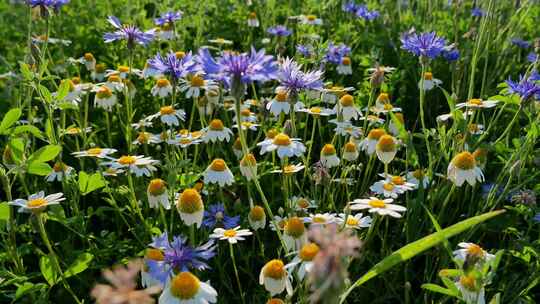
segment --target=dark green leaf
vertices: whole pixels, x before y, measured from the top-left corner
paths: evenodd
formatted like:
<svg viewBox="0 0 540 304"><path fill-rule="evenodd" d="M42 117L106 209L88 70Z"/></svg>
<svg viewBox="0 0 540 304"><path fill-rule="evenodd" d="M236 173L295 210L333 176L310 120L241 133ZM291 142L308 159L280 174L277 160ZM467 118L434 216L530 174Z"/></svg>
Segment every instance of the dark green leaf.
<svg viewBox="0 0 540 304"><path fill-rule="evenodd" d="M61 147L57 145L48 145L41 148L32 154L29 158L29 162L46 162L52 160L60 153L61 149Z"/></svg>
<svg viewBox="0 0 540 304"><path fill-rule="evenodd" d="M94 257L92 254L88 253L81 253L77 258L69 267L64 273L64 276L67 278L72 277L70 276L76 275L82 272L88 268L90 263L93 259Z"/></svg>
<svg viewBox="0 0 540 304"><path fill-rule="evenodd" d="M53 265L52 259L48 256L42 256L39 262L40 269L42 274L46 280L49 285L52 286L56 284L57 281L58 283L59 276L56 270Z"/></svg>

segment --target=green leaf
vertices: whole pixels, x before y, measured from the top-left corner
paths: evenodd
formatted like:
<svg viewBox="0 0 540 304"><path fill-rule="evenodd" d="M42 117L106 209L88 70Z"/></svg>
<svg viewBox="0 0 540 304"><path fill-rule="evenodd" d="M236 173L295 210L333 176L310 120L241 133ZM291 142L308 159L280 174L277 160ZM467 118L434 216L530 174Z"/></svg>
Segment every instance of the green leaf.
<svg viewBox="0 0 540 304"><path fill-rule="evenodd" d="M40 162L31 162L28 166L28 173L31 174L41 176L45 176L51 173L52 169L49 164Z"/></svg>
<svg viewBox="0 0 540 304"><path fill-rule="evenodd" d="M45 86L41 85L39 85L39 89L41 96L45 102L50 104L53 102L53 98L51 93L50 92Z"/></svg>
<svg viewBox="0 0 540 304"><path fill-rule="evenodd" d="M439 86L439 87L442 91L447 101L450 111L451 112L453 112L455 108L456 103L455 102L454 98L443 88Z"/></svg>
<svg viewBox="0 0 540 304"><path fill-rule="evenodd" d="M49 161L53 159L60 153L61 149L62 148L58 145L48 145L41 148L35 152L29 157L29 161L30 163L35 162L40 162L40 163Z"/></svg>
<svg viewBox="0 0 540 304"><path fill-rule="evenodd" d="M15 127L12 133L14 135L19 135L19 134L27 132L33 135L38 138L42 139L43 138L43 134L42 133L37 127L30 125L22 125L24 126L19 126Z"/></svg>
<svg viewBox="0 0 540 304"><path fill-rule="evenodd" d="M422 283L421 288L432 291L438 293L444 294L449 296L456 297L460 294L451 290L435 284L427 283L428 284L423 284Z"/></svg>
<svg viewBox="0 0 540 304"><path fill-rule="evenodd" d="M490 301L489 304L499 304L501 299L501 295L502 294L498 293L497 294L496 293Z"/></svg>
<svg viewBox="0 0 540 304"><path fill-rule="evenodd" d="M66 80L61 81L61 82L57 92L56 99L56 100L60 101L65 99L64 98L68 95L70 87L70 81Z"/></svg>
<svg viewBox="0 0 540 304"><path fill-rule="evenodd" d="M464 220L440 231L436 232L404 246L379 262L353 284L342 296L339 303L343 303L352 290L373 278L385 272L391 268L435 246L451 237L456 235L485 221L505 212L505 210L499 210L490 212Z"/></svg>
<svg viewBox="0 0 540 304"><path fill-rule="evenodd" d="M22 75L25 80L32 80L34 76L29 67L28 64L24 63L25 62L20 62L20 70Z"/></svg>
<svg viewBox="0 0 540 304"><path fill-rule="evenodd" d="M53 263L50 257L48 256L42 256L40 259L39 264L41 272L44 277L49 285L51 286L55 285L58 280L59 280L59 276L53 265Z"/></svg>
<svg viewBox="0 0 540 304"><path fill-rule="evenodd" d="M92 261L94 257L92 254L88 253L84 253L80 254L77 258L69 267L64 273L65 278L69 278L70 277L78 274L82 272L88 268L91 261Z"/></svg>
<svg viewBox="0 0 540 304"><path fill-rule="evenodd" d="M15 293L15 297L14 300L18 300L19 299L28 293L38 291L46 287L46 285L42 283L34 284L30 282L25 282L21 285L19 285Z"/></svg>
<svg viewBox="0 0 540 304"><path fill-rule="evenodd" d="M78 108L78 106L70 102L61 102L56 105L62 110L77 110Z"/></svg>
<svg viewBox="0 0 540 304"><path fill-rule="evenodd" d="M101 175L100 173L95 173L91 175L89 175L83 171L79 171L79 189L82 195L86 195L96 190L105 186L105 181Z"/></svg>
<svg viewBox="0 0 540 304"><path fill-rule="evenodd" d="M0 134L6 134L9 128L17 121L18 121L22 113L20 108L15 108L10 110L4 115L4 116L0 124Z"/></svg>
<svg viewBox="0 0 540 304"><path fill-rule="evenodd" d="M8 145L11 150L11 157L14 162L15 160L15 163L19 164L22 162L24 154L25 147L24 140L21 138L13 138L9 141Z"/></svg>
<svg viewBox="0 0 540 304"><path fill-rule="evenodd" d="M8 221L10 218L10 208L8 204L8 202L4 202L0 203L0 221Z"/></svg>

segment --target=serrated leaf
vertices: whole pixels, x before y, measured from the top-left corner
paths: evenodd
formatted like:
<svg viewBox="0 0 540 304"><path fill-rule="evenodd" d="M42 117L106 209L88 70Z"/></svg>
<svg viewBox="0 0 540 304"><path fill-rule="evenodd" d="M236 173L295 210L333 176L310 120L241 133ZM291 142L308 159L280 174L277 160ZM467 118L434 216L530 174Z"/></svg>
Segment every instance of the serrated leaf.
<svg viewBox="0 0 540 304"><path fill-rule="evenodd" d="M29 158L29 162L46 162L52 160L60 153L61 149L62 148L58 145L47 145L34 152Z"/></svg>
<svg viewBox="0 0 540 304"><path fill-rule="evenodd" d="M77 258L69 267L64 273L65 278L69 278L70 277L78 274L82 272L88 268L91 261L92 261L94 257L92 254L88 253L84 253L80 254Z"/></svg>
<svg viewBox="0 0 540 304"><path fill-rule="evenodd" d="M58 282L59 276L53 265L51 258L47 255L48 256L42 256L40 259L39 264L42 275L50 286L53 286Z"/></svg>
<svg viewBox="0 0 540 304"><path fill-rule="evenodd" d="M96 190L105 186L105 181L101 175L101 174L96 172L95 174L89 175L83 171L79 171L79 189L82 195L86 195Z"/></svg>
<svg viewBox="0 0 540 304"><path fill-rule="evenodd" d="M422 284L421 287L423 289L429 290L433 292L439 293L454 297L456 297L460 294L436 284L426 283L428 284Z"/></svg>
<svg viewBox="0 0 540 304"><path fill-rule="evenodd" d="M352 290L373 278L385 272L395 266L437 245L451 237L505 212L505 210L498 210L490 212L464 220L442 230L431 234L406 245L385 258L374 266L366 273L357 280L342 296L339 303L343 303Z"/></svg>
<svg viewBox="0 0 540 304"><path fill-rule="evenodd" d="M17 108L16 108L9 110L4 116L0 124L0 134L6 134L7 130L17 121L18 121L21 115L21 109Z"/></svg>
<svg viewBox="0 0 540 304"><path fill-rule="evenodd" d="M52 168L47 163L37 162L33 162L28 164L28 173L34 175L45 176L52 172Z"/></svg>
<svg viewBox="0 0 540 304"><path fill-rule="evenodd" d="M18 126L15 128L14 129L12 133L13 135L17 135L23 133L29 133L33 135L38 138L42 139L43 137L42 131L37 128L37 127L30 125L24 125L22 126Z"/></svg>

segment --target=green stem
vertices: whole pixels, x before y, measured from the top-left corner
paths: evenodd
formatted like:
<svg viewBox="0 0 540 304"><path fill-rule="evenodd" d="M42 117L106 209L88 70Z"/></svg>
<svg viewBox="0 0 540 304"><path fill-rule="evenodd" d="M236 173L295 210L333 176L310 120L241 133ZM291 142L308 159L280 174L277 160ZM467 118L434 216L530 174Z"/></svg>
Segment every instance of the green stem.
<svg viewBox="0 0 540 304"><path fill-rule="evenodd" d="M237 267L232 243L229 243L230 255L233 263L233 267L235 272L236 279L241 297L242 303L245 303L244 296L242 290L242 288L238 270Z"/></svg>

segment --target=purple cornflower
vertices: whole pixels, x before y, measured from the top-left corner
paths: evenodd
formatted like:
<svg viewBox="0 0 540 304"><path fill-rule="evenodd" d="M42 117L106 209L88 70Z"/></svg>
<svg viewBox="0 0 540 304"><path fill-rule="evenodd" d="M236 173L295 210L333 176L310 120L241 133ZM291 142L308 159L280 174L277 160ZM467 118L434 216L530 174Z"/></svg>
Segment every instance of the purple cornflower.
<svg viewBox="0 0 540 304"><path fill-rule="evenodd" d="M287 91L291 95L296 95L299 91L308 89L313 90L321 90L323 85L321 78L324 72L318 70L314 71L305 72L301 71L302 65L287 57L280 66L277 79L279 80L280 84L280 89Z"/></svg>
<svg viewBox="0 0 540 304"><path fill-rule="evenodd" d="M540 81L540 74L537 70L533 70L531 73L531 74L529 78L530 81Z"/></svg>
<svg viewBox="0 0 540 304"><path fill-rule="evenodd" d="M343 57L348 55L349 53L350 55L351 48L346 45L342 43L338 45L334 45L333 42L329 42L326 51L324 58L325 61L328 62L335 64L341 64L342 62Z"/></svg>
<svg viewBox="0 0 540 304"><path fill-rule="evenodd" d="M67 4L71 1L69 0L27 0L26 3L32 7L36 7L38 6L42 9L53 8L57 13L61 8L62 6Z"/></svg>
<svg viewBox="0 0 540 304"><path fill-rule="evenodd" d="M446 60L450 62L455 61L460 58L460 54L459 50L453 47L452 48L448 48L444 50L443 49L442 55Z"/></svg>
<svg viewBox="0 0 540 304"><path fill-rule="evenodd" d="M193 57L191 52L189 52L180 58L175 53L171 51L164 57L159 53L153 58L148 60L148 64L150 68L162 74L170 76L173 81L176 82L180 78L187 76L189 74L195 74L200 69L196 61Z"/></svg>
<svg viewBox="0 0 540 304"><path fill-rule="evenodd" d="M374 10L370 10L364 5L359 5L356 10L355 15L360 18L362 18L368 21L371 21L375 19L380 16L380 13L378 11Z"/></svg>
<svg viewBox="0 0 540 304"><path fill-rule="evenodd" d="M518 94L523 101L526 101L532 97L537 98L539 97L534 95L540 95L540 87L535 81L530 78L528 78L523 75L520 78L519 82L515 82L510 79L507 80L506 83L509 87L508 90L510 94Z"/></svg>
<svg viewBox="0 0 540 304"><path fill-rule="evenodd" d="M302 56L307 57L311 57L313 53L313 47L310 45L306 45L298 44L296 47L297 52L301 54Z"/></svg>
<svg viewBox="0 0 540 304"><path fill-rule="evenodd" d="M514 38L512 38L511 41L512 44L521 48L529 48L531 45L531 43L520 38L516 37Z"/></svg>
<svg viewBox="0 0 540 304"><path fill-rule="evenodd" d="M417 56L429 58L433 59L437 57L442 54L445 49L446 41L444 38L437 36L435 32L429 32L427 33L420 33L422 34L412 33L404 34L401 38L402 45L402 49L403 49Z"/></svg>
<svg viewBox="0 0 540 304"><path fill-rule="evenodd" d="M540 56L533 52L532 52L527 55L527 59L530 63L534 63L538 60Z"/></svg>
<svg viewBox="0 0 540 304"><path fill-rule="evenodd" d="M109 43L118 40L126 40L129 49L133 48L135 44L139 44L145 46L149 44L153 39L155 35L154 30L150 30L145 32L141 31L140 29L133 25L123 25L117 17L113 16L109 16L107 20L117 31L110 33L104 33L104 39L105 43Z"/></svg>
<svg viewBox="0 0 540 304"><path fill-rule="evenodd" d="M357 9L358 9L358 5L353 1L347 1L349 2L345 2L342 6L342 10L347 13L356 13Z"/></svg>
<svg viewBox="0 0 540 304"><path fill-rule="evenodd" d="M229 216L225 214L225 209L222 203L212 205L208 206L208 210L205 210L204 215L203 222L202 224L206 227L212 229L216 227L220 227L226 229L231 229L238 226L240 220L240 216Z"/></svg>
<svg viewBox="0 0 540 304"><path fill-rule="evenodd" d="M198 61L201 67L210 78L223 82L227 86L231 86L235 79L245 84L255 82L264 82L276 78L277 66L273 56L265 54L264 48L257 52L252 46L250 53L244 53L224 52L220 58L214 59L206 47L199 50Z"/></svg>
<svg viewBox="0 0 540 304"><path fill-rule="evenodd" d="M214 248L215 250L214 241L210 241L198 247L192 247L187 244L187 239L180 236L173 237L173 241L169 243L166 232L160 236L154 238L150 246L161 251L163 256L162 260L159 261L147 259L146 262L150 276L159 281L164 285L176 272L195 270L204 270L210 268L207 262L215 255Z"/></svg>
<svg viewBox="0 0 540 304"><path fill-rule="evenodd" d="M481 9L477 7L476 7L471 10L471 15L474 17L481 17L485 16L485 12Z"/></svg>
<svg viewBox="0 0 540 304"><path fill-rule="evenodd" d="M286 27L282 25L276 25L278 26L271 27L267 29L267 33L268 33L275 36L282 37L288 36L292 34L292 32Z"/></svg>
<svg viewBox="0 0 540 304"><path fill-rule="evenodd" d="M162 14L159 18L154 19L156 25L161 26L167 24L174 24L174 23L182 18L183 13L182 11L172 12L173 11Z"/></svg>

